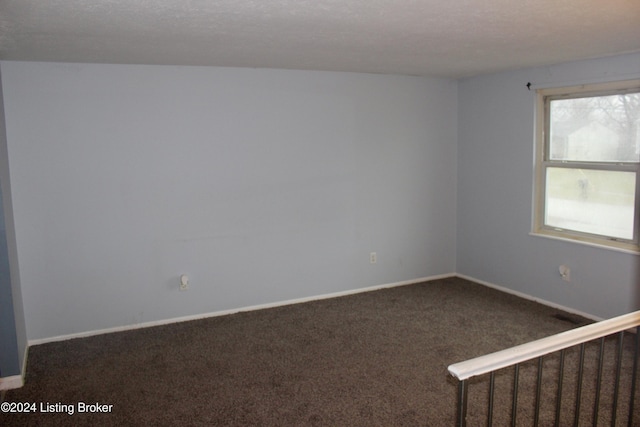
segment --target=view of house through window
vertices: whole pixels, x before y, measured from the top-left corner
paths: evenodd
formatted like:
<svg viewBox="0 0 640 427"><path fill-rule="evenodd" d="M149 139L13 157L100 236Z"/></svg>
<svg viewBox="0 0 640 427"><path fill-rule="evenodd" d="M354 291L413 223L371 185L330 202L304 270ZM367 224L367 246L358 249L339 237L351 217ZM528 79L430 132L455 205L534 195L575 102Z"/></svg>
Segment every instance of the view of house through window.
<svg viewBox="0 0 640 427"><path fill-rule="evenodd" d="M638 246L639 185L638 180L640 157L640 82L634 81L600 89L596 86L547 90L538 91L544 119L540 124L539 135L538 186L536 231L546 234L637 250Z"/></svg>

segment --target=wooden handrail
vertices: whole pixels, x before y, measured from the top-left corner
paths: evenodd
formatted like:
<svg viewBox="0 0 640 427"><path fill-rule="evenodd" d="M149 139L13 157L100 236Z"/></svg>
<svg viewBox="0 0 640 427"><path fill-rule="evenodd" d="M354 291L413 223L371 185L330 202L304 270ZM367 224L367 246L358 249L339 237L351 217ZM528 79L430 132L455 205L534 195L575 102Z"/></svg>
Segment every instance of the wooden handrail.
<svg viewBox="0 0 640 427"><path fill-rule="evenodd" d="M564 349L629 329L640 326L640 311L634 312L581 327L507 349L453 364L448 367L449 374L461 381L480 375L488 373L536 358Z"/></svg>

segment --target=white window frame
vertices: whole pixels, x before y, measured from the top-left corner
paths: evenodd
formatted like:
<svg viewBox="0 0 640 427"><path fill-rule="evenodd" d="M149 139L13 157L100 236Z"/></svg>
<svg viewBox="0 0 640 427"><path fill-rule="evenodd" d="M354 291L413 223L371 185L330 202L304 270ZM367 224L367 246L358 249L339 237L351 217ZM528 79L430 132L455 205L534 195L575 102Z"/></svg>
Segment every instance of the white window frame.
<svg viewBox="0 0 640 427"><path fill-rule="evenodd" d="M553 238L602 247L636 254L640 254L640 163L622 162L597 162L553 160L548 156L550 143L549 138L549 104L551 100L611 95L636 92L640 91L640 80L625 81L555 88L537 89L536 122L536 162L535 166L536 174L535 181L533 234ZM562 229L544 224L545 216L545 206L546 170L550 167L558 167L636 172L635 197L635 214L633 238L629 240L570 230Z"/></svg>

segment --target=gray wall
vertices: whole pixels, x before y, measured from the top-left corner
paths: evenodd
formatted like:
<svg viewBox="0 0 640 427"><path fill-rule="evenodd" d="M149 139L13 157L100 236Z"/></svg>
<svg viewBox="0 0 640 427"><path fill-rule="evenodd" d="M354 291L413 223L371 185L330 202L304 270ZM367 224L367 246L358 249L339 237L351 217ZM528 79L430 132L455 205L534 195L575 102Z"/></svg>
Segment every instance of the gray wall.
<svg viewBox="0 0 640 427"><path fill-rule="evenodd" d="M639 77L640 55L636 54L476 77L454 82L442 79L321 72L185 67L130 66L1 62L13 207L4 210L12 214L9 241L10 262L20 263L17 307L17 340L37 339L238 308L456 272L594 315L607 317L640 308L639 256L531 236L535 93L525 88L527 82L544 87ZM572 283L563 282L556 268L562 263L572 267ZM191 290L178 292L178 276L184 272L191 276ZM378 264L369 265L368 253L378 253Z"/></svg>
<svg viewBox="0 0 640 427"><path fill-rule="evenodd" d="M0 73L0 377L5 378L21 374L27 349L27 339L16 253L15 235L14 230L7 149L6 128L4 115L2 81Z"/></svg>
<svg viewBox="0 0 640 427"><path fill-rule="evenodd" d="M458 152L458 179L457 272L472 277L600 317L610 317L640 308L640 256L531 236L534 165L534 131L535 91L525 88L527 81L538 87L566 86L594 82L640 78L640 55L636 54L488 75L459 81ZM571 280L569 284L561 280L558 269L562 263L571 267Z"/></svg>
<svg viewBox="0 0 640 427"><path fill-rule="evenodd" d="M27 332L30 340L256 305L450 273L455 270L457 86L456 81L410 77L300 71L210 68L2 62L13 205ZM184 272L192 278L189 292L178 292L178 276ZM368 264L371 251L377 252L378 263Z"/></svg>

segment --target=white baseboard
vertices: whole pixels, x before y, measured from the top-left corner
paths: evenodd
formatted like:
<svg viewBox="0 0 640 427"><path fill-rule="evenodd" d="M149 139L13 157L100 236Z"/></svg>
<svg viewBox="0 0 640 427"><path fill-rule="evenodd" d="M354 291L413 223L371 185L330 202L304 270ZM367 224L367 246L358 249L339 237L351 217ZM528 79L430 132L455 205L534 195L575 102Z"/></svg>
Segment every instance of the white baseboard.
<svg viewBox="0 0 640 427"><path fill-rule="evenodd" d="M517 291L472 277L460 274L454 276L467 280L495 289L499 291L532 301L557 309L587 318L596 321L601 321L605 319L584 312L539 298Z"/></svg>
<svg viewBox="0 0 640 427"><path fill-rule="evenodd" d="M0 391L8 390L22 387L24 384L23 380L23 376L19 375L13 375L15 376L4 377L0 377Z"/></svg>
<svg viewBox="0 0 640 427"><path fill-rule="evenodd" d="M452 277L456 277L455 273L437 275L398 282L325 294L251 306L181 317L141 323L136 324L77 333L31 340L27 341L29 346L92 336L110 333L126 331L181 322L221 316L242 312L259 310L320 300L345 296L396 287L414 284Z"/></svg>
<svg viewBox="0 0 640 427"><path fill-rule="evenodd" d="M453 277L459 277L502 292L510 294L570 313L578 315L598 322L603 319L588 313L577 310L498 285L469 276L455 273L445 274L419 278L410 280L343 291L269 303L194 315L148 322L90 331L31 340L27 341L29 346L92 336L138 329L207 318L227 315L242 312L259 310L314 301L351 295L384 289L415 284L435 280ZM25 352L25 361L22 368L26 369L26 362L27 352ZM16 376L22 381L21 376Z"/></svg>

